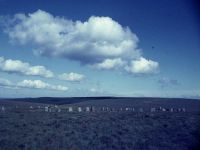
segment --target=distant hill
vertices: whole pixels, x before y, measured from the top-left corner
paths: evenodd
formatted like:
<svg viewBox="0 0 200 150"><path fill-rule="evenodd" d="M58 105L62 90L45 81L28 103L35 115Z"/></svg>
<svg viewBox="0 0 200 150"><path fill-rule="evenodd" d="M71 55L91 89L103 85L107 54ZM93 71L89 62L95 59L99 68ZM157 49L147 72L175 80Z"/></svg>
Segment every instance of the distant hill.
<svg viewBox="0 0 200 150"><path fill-rule="evenodd" d="M62 105L65 104L70 104L82 102L90 100L100 100L107 99L111 99L114 97L40 97L38 98L5 98L1 100L5 100L13 101L28 102L37 103L52 104Z"/></svg>
<svg viewBox="0 0 200 150"><path fill-rule="evenodd" d="M145 109L149 109L152 107L159 107L176 108L180 107L181 108L185 108L190 111L200 111L200 100L193 99L173 98L162 98L142 97L59 97L61 98L55 97L40 97L38 98L25 98L7 99L3 99L9 102L10 100L10 102L31 103L51 104L60 105L69 105L90 106L94 106L99 107L103 106L116 107L133 107L138 108L140 107Z"/></svg>

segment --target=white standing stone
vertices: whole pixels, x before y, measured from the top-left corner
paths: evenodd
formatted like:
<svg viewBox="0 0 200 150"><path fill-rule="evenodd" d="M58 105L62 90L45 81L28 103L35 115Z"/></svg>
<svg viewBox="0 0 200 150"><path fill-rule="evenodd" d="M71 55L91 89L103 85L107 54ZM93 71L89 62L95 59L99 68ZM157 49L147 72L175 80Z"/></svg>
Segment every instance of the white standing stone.
<svg viewBox="0 0 200 150"><path fill-rule="evenodd" d="M90 107L86 107L86 112L90 112Z"/></svg>
<svg viewBox="0 0 200 150"><path fill-rule="evenodd" d="M48 112L49 111L49 107L47 106L45 106L45 112Z"/></svg>
<svg viewBox="0 0 200 150"><path fill-rule="evenodd" d="M69 112L73 112L73 108L71 107L69 107L68 110Z"/></svg>
<svg viewBox="0 0 200 150"><path fill-rule="evenodd" d="M82 112L82 108L80 107L78 107L78 112Z"/></svg>

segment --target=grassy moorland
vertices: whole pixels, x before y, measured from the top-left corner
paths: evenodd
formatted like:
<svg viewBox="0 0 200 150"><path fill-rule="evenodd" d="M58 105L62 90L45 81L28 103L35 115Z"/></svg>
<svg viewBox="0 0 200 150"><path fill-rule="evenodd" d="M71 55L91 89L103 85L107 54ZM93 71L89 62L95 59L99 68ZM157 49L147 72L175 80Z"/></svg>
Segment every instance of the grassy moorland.
<svg viewBox="0 0 200 150"><path fill-rule="evenodd" d="M142 113L140 112L80 112L82 113L75 112L71 113L62 111L60 113L56 112L52 113L41 111L30 111L29 106L39 105L38 103L14 102L9 102L1 101L0 104L6 106L7 110L4 112L0 112L0 150L7 150L20 149L29 150L64 150L68 149L73 150L85 149L94 150L96 149L101 150L106 149L121 150L125 149L144 150L191 150L197 150L200 146L200 111L172 112L155 112L151 113L146 111ZM80 103L75 105L83 105L84 101ZM86 105L94 103L88 101ZM20 108L15 108L17 103ZM199 104L199 100L195 103Z"/></svg>

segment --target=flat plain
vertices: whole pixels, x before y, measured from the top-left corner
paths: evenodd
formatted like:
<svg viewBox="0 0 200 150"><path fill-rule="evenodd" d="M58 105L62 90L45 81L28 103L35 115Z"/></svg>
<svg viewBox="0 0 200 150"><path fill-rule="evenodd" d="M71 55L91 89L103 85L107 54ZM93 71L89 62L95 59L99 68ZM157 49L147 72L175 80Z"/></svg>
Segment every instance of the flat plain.
<svg viewBox="0 0 200 150"><path fill-rule="evenodd" d="M29 150L64 150L68 149L73 150L89 150L101 150L105 149L122 150L142 150L196 150L200 148L200 100L147 99L130 99L124 98L116 99L114 98L93 100L85 98L87 99L68 104L68 101L57 106L63 111L59 112L45 112L43 108L48 105L53 107L55 104L46 103L35 100L35 103L32 102L8 100L0 100L0 106L4 106L6 108L4 112L0 111L0 150L7 150L20 149ZM119 108L134 107L136 111L114 111L76 112L67 112L63 110L70 106L74 108L78 106L83 108L87 106L101 107L106 106L110 108ZM186 112L175 112L163 111L150 112L149 108L153 107L157 108L160 106L164 108L186 108ZM139 108L143 108L144 112L137 111ZM39 105L41 109L37 109Z"/></svg>

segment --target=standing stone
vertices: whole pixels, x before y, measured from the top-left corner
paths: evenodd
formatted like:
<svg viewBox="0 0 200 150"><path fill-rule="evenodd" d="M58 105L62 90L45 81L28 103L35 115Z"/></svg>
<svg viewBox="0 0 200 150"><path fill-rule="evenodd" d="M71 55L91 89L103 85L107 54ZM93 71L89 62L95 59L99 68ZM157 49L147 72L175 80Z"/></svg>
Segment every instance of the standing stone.
<svg viewBox="0 0 200 150"><path fill-rule="evenodd" d="M86 107L86 112L90 112L90 107Z"/></svg>
<svg viewBox="0 0 200 150"><path fill-rule="evenodd" d="M78 107L78 112L82 112L82 108L80 107Z"/></svg>
<svg viewBox="0 0 200 150"><path fill-rule="evenodd" d="M49 111L49 107L47 106L45 106L45 112L48 112Z"/></svg>
<svg viewBox="0 0 200 150"><path fill-rule="evenodd" d="M69 112L73 112L73 108L71 107L69 107L68 110Z"/></svg>
<svg viewBox="0 0 200 150"><path fill-rule="evenodd" d="M93 105L91 108L92 113L93 112L95 112L95 107Z"/></svg>
<svg viewBox="0 0 200 150"><path fill-rule="evenodd" d="M1 108L2 112L5 112L5 107L3 105Z"/></svg>
<svg viewBox="0 0 200 150"><path fill-rule="evenodd" d="M135 110L135 108L132 108L133 113Z"/></svg>

